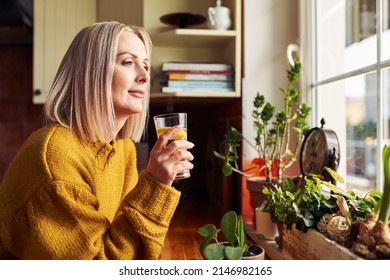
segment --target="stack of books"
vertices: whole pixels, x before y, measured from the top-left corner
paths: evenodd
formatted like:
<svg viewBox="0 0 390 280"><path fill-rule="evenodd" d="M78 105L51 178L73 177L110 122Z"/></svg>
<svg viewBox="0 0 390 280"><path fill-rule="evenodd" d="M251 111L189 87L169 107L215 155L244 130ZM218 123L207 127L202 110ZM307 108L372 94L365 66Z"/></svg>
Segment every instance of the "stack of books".
<svg viewBox="0 0 390 280"><path fill-rule="evenodd" d="M175 62L166 62L162 64L162 72L163 76L162 81L162 92L166 93L181 92L230 92L234 91L234 74L232 65L219 63Z"/></svg>

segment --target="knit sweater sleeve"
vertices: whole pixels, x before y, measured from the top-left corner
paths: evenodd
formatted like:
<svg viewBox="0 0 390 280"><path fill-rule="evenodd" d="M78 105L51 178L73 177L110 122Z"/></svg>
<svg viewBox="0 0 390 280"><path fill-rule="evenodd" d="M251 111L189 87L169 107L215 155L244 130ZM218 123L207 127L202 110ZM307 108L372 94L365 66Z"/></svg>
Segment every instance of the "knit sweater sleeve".
<svg viewBox="0 0 390 280"><path fill-rule="evenodd" d="M127 252L127 258L136 259L158 259L171 220L179 200L180 192L173 188L160 183L144 171L140 175L137 187L132 190L125 198L122 203L120 212L113 224L110 231L110 236L106 236L106 246L104 258L115 258L122 255L122 252ZM127 249L123 250L124 246Z"/></svg>
<svg viewBox="0 0 390 280"><path fill-rule="evenodd" d="M112 223L103 215L98 212L98 202L95 196L81 187L74 186L62 181L57 181L43 187L31 197L26 205L7 220L2 220L3 231L8 229L11 235L2 234L3 241L12 253L23 259L157 259L161 250L171 217L177 205L179 197L179 192L167 186L162 185L147 174L142 172L136 187L126 197L122 204L122 209Z"/></svg>

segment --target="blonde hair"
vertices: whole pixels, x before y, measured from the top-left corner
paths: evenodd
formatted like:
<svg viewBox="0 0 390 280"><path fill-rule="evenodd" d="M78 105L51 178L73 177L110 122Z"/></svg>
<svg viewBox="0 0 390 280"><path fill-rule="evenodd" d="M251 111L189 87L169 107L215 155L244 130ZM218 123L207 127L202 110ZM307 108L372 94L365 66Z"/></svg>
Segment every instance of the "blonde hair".
<svg viewBox="0 0 390 280"><path fill-rule="evenodd" d="M101 22L90 25L81 30L73 40L60 65L44 106L44 117L46 123L58 123L68 128L83 140L96 141L97 136L110 135L115 136L115 114L112 97L111 89L117 45L120 34L125 31L133 32L141 39L145 46L147 54L150 60L152 44L149 36L141 27L131 26L116 22ZM148 85L147 94L144 95L142 112L130 116L116 137L123 139L129 138L136 142L140 141L147 124L149 113L149 105L150 85ZM107 119L107 123L101 121Z"/></svg>

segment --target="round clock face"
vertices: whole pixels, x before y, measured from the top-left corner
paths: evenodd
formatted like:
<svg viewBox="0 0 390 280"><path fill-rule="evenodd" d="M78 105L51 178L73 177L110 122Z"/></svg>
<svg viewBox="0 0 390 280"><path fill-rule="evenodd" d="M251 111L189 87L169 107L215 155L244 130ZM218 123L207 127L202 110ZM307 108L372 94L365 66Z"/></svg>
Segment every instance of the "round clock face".
<svg viewBox="0 0 390 280"><path fill-rule="evenodd" d="M303 175L312 174L320 174L324 167L326 166L328 157L328 148L326 136L323 130L319 128L313 128L308 134L305 139L302 146L300 159L301 171Z"/></svg>

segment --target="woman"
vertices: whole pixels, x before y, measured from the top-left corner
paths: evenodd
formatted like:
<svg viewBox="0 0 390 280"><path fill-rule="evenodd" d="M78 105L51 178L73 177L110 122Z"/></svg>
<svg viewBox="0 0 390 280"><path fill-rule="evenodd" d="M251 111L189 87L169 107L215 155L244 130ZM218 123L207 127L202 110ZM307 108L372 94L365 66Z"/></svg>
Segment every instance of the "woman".
<svg viewBox="0 0 390 280"><path fill-rule="evenodd" d="M135 142L140 141L147 122L149 95L151 44L149 37L142 29L114 22L102 22L86 27L75 37L62 61L44 107L47 124L29 137L13 160L0 185L0 258L37 259L158 259L168 228L181 194L171 186L177 173L185 169L193 169L193 164L182 159L191 161L193 157L189 151L194 145L186 140L174 141L168 145L168 141L180 128L175 126L159 137L151 151L147 168L137 174Z"/></svg>

